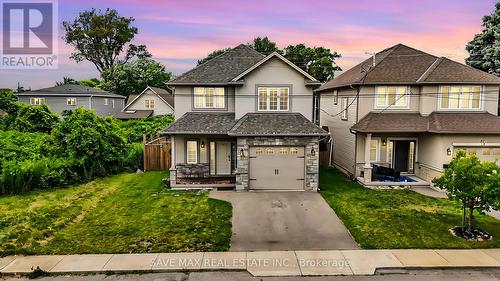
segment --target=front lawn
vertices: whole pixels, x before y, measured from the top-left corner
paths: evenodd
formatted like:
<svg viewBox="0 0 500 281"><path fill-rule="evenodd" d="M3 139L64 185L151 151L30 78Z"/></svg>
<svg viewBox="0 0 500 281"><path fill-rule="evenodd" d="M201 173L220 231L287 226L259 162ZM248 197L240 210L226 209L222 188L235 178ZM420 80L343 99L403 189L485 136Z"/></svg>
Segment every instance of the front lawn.
<svg viewBox="0 0 500 281"><path fill-rule="evenodd" d="M493 235L493 240L482 242L470 242L454 236L448 231L451 227L461 225L462 215L462 208L456 203L448 199L431 198L408 190L371 190L363 187L347 178L344 174L331 167L321 167L320 184L321 194L341 219L359 244L364 248L370 249L377 248L500 248L500 221L485 215L476 214L476 222L478 227L487 231Z"/></svg>
<svg viewBox="0 0 500 281"><path fill-rule="evenodd" d="M167 252L202 251L224 251L228 249L231 235L231 215L232 209L229 203L208 198L208 192L177 192L166 189L161 180L167 175L163 172L148 172L144 174L122 174L67 188L50 191L35 191L27 194L0 198L0 256L14 254L57 254L112 253Z"/></svg>

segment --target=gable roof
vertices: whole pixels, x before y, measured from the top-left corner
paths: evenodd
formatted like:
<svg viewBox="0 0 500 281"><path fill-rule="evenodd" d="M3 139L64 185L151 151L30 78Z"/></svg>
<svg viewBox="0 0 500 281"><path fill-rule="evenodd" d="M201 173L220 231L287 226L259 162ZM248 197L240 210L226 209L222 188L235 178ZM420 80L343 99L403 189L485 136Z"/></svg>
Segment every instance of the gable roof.
<svg viewBox="0 0 500 281"><path fill-rule="evenodd" d="M126 97L124 96L108 92L101 89L86 86L70 84L63 85L57 86L36 90L23 92L21 93L16 93L17 96L66 96L70 97L83 96L87 97L90 96L96 96L114 98L118 98L125 99Z"/></svg>
<svg viewBox="0 0 500 281"><path fill-rule="evenodd" d="M127 104L122 111L126 111L129 106L131 105L141 96L148 90L150 90L155 94L166 104L167 104L173 111L175 106L174 101L174 96L167 90L155 87L151 87L149 86L140 93L141 94L135 95L130 95L127 101Z"/></svg>
<svg viewBox="0 0 500 281"><path fill-rule="evenodd" d="M167 85L174 85L207 84L225 84L230 82L237 76L263 59L265 55L263 55L247 45L242 44L223 53L179 76L167 83Z"/></svg>
<svg viewBox="0 0 500 281"><path fill-rule="evenodd" d="M494 115L486 112L434 112L427 116L424 116L417 112L403 113L385 113L371 112L364 117L357 123L351 127L352 131L367 133L388 133L401 132L424 133L473 134L477 133L486 134L500 134L500 117Z"/></svg>
<svg viewBox="0 0 500 281"><path fill-rule="evenodd" d="M375 66L373 66L373 57L369 58L321 86L317 91L321 91L354 85L367 84L365 85L390 84L459 83L488 84L500 84L500 77L478 70L466 65L456 62L444 57L438 57L410 47L402 44L398 44L375 54Z"/></svg>
<svg viewBox="0 0 500 281"><path fill-rule="evenodd" d="M274 52L269 55L246 70L242 73L240 74L236 77L232 79L233 83L241 79L248 74L272 58L276 57L278 58L303 75L307 78L312 82L316 82L320 83L318 80L284 57L280 54L276 52Z"/></svg>

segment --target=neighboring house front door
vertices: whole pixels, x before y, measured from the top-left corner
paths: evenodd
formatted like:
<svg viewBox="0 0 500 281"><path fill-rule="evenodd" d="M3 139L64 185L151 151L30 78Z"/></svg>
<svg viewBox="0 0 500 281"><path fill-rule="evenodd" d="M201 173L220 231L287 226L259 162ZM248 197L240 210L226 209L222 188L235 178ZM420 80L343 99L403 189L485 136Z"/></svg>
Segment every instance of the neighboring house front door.
<svg viewBox="0 0 500 281"><path fill-rule="evenodd" d="M394 149L393 156L393 168L397 171L408 173L414 173L415 146L415 141L403 140L396 140L393 144Z"/></svg>
<svg viewBox="0 0 500 281"><path fill-rule="evenodd" d="M231 142L221 141L222 142L217 141L216 144L216 149L217 153L216 160L216 167L217 174L224 175L232 174L231 173Z"/></svg>

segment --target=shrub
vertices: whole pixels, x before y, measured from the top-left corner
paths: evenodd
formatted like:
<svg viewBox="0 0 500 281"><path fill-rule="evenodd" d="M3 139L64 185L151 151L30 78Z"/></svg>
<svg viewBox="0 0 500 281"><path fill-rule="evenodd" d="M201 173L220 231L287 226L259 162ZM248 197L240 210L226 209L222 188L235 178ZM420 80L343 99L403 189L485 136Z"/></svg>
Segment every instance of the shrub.
<svg viewBox="0 0 500 281"><path fill-rule="evenodd" d="M23 132L35 132L50 133L52 129L59 119L58 115L51 112L47 105L43 104L44 105L34 106L20 102L16 102L14 105L15 109L8 113L7 117L3 117L4 120L3 123L4 128L11 130L15 130Z"/></svg>
<svg viewBox="0 0 500 281"><path fill-rule="evenodd" d="M102 118L98 116L92 111L81 108L77 108L63 116L63 119L57 124L52 133L54 140L54 144L57 149L58 156L67 157L80 160L83 168L83 179L89 179L101 176L105 176L119 171L122 167L124 155L126 154L124 139L118 133L118 129L111 118Z"/></svg>
<svg viewBox="0 0 500 281"><path fill-rule="evenodd" d="M142 142L142 138L143 134L149 134L151 133L156 134L157 131L165 128L173 122L174 118L168 115L164 116L142 119L137 120L119 121L118 120L117 125L119 126L121 134L126 140L129 143Z"/></svg>
<svg viewBox="0 0 500 281"><path fill-rule="evenodd" d="M144 151L143 144L141 143L135 143L128 145L127 152L128 150L127 156L124 161L125 167L131 168L135 170L139 169L143 170L143 165L144 163L143 159L144 155Z"/></svg>

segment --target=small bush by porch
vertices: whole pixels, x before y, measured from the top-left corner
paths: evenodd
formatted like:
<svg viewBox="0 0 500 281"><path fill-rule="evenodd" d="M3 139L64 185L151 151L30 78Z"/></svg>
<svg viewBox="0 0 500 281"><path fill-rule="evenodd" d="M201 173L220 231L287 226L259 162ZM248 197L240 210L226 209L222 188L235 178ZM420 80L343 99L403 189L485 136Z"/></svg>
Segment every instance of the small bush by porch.
<svg viewBox="0 0 500 281"><path fill-rule="evenodd" d="M485 215L476 214L476 222L478 227L487 231L494 236L491 241L473 242L454 236L448 230L462 222L462 206L451 200L439 198L432 198L407 190L373 190L365 188L349 179L336 169L329 167L321 167L320 184L321 194L336 213L340 217L355 239L364 248L371 249L394 248L500 248L500 221L492 217Z"/></svg>

